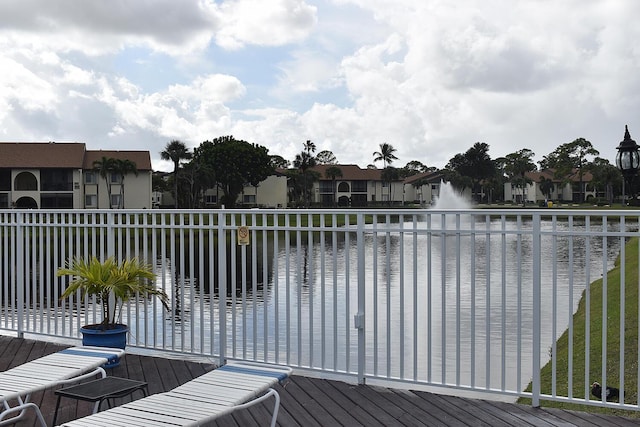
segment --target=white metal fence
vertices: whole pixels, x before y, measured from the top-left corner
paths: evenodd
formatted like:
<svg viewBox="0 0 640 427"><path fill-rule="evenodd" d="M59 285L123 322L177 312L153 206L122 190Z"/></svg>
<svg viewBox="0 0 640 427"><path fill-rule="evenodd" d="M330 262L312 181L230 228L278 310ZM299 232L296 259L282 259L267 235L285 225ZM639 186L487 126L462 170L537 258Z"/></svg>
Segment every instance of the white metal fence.
<svg viewBox="0 0 640 427"><path fill-rule="evenodd" d="M625 241L638 234L638 213L631 211L515 210L236 210L229 211L119 210L78 211L14 210L0 212L0 329L17 333L77 338L80 325L99 322L99 310L92 300L76 305L59 297L69 280L54 274L72 256L124 257L136 256L155 266L159 286L171 296L171 313L154 300L129 303L122 320L130 326L129 346L189 354L273 362L325 373L356 376L359 381L374 379L532 398L535 406L543 399L605 405L588 393L593 380L618 388L627 398L609 406L638 409L638 389L625 388L625 382L640 383L638 360L625 360L625 354L637 354L638 318L638 270L627 268ZM606 276L620 253L619 276ZM574 318L579 303L592 307ZM631 273L633 286L630 290L624 282ZM560 348L555 345L562 336L568 344ZM248 232L248 244L242 244L243 230Z"/></svg>

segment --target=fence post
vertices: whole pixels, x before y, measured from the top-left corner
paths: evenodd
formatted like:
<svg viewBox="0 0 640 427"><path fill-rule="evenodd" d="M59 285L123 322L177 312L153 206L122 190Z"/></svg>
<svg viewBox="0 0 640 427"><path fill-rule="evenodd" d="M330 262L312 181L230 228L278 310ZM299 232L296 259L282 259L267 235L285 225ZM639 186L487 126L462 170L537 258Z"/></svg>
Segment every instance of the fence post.
<svg viewBox="0 0 640 427"><path fill-rule="evenodd" d="M106 221L107 229L106 227L107 249L107 258L113 256L115 257L115 251L116 247L115 242L115 222L114 213L111 209L105 213L106 215Z"/></svg>
<svg viewBox="0 0 640 427"><path fill-rule="evenodd" d="M541 217L540 213L534 213L532 217L532 233L533 259L532 272L533 320L532 331L533 331L532 344L532 407L540 407L541 381L541 359L540 361L541 353Z"/></svg>
<svg viewBox="0 0 640 427"><path fill-rule="evenodd" d="M15 249L15 259L16 265L14 282L16 287L17 297L17 338L24 338L24 289L25 285L24 256L25 251L30 250L29 246L29 242L24 239L24 212L15 212L15 219L16 227L15 238L13 246Z"/></svg>
<svg viewBox="0 0 640 427"><path fill-rule="evenodd" d="M366 347L365 336L365 301L366 296L365 289L365 257L364 234L365 219L363 213L357 213L357 230L356 234L357 242L357 306L358 304L357 312L354 317L354 326L358 331L358 375L358 384L365 384Z"/></svg>
<svg viewBox="0 0 640 427"><path fill-rule="evenodd" d="M227 263L226 244L225 221L225 215L222 209L218 214L218 219L217 228L218 232L217 236L218 244L218 284L219 308L219 364L222 365L226 363L227 330L226 331L227 319Z"/></svg>

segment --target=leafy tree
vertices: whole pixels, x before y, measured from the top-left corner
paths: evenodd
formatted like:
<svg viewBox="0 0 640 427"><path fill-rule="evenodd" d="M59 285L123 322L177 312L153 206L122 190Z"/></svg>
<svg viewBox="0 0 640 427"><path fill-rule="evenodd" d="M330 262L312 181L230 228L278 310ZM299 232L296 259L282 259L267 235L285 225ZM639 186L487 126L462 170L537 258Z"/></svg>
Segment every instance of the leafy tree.
<svg viewBox="0 0 640 427"><path fill-rule="evenodd" d="M554 189L554 184L553 180L548 178L544 176L541 176L539 180L541 193L542 192L547 200L551 199L551 195Z"/></svg>
<svg viewBox="0 0 640 427"><path fill-rule="evenodd" d="M337 164L337 160L336 157L332 151L327 150L323 150L316 155L316 160L317 164L322 165L333 165Z"/></svg>
<svg viewBox="0 0 640 427"><path fill-rule="evenodd" d="M461 175L461 174L454 170L445 168L442 171L444 181L448 182L456 189L461 193L467 188L470 188L472 185L472 181L470 177Z"/></svg>
<svg viewBox="0 0 640 427"><path fill-rule="evenodd" d="M623 178L620 170L606 159L596 157L590 165L590 171L593 177L591 182L596 191L599 187L605 195L605 197L609 204L613 204L614 194L614 188L619 188L622 184Z"/></svg>
<svg viewBox="0 0 640 427"><path fill-rule="evenodd" d="M399 159L393 154L397 151L391 144L383 143L379 146L381 151L377 151L373 153L374 159L374 163L378 161L383 161L383 169L387 168L387 164L393 163L393 161Z"/></svg>
<svg viewBox="0 0 640 427"><path fill-rule="evenodd" d="M413 160L406 164L401 172L401 176L408 177L419 173L430 172L434 172L438 169L435 167L428 167L419 161Z"/></svg>
<svg viewBox="0 0 640 427"><path fill-rule="evenodd" d="M313 187L313 183L319 180L321 176L319 172L307 169L303 173L301 169L289 169L286 173L288 180L289 198L293 205L299 207L304 206L308 206L308 197Z"/></svg>
<svg viewBox="0 0 640 427"><path fill-rule="evenodd" d="M174 180L174 192L175 208L178 208L178 179L177 177L181 160L191 159L192 155L184 143L178 140L173 140L166 144L164 151L160 152L162 160L169 160L173 162L174 166L173 176Z"/></svg>
<svg viewBox="0 0 640 427"><path fill-rule="evenodd" d="M476 142L469 150L463 154L458 154L451 159L445 168L455 171L460 175L464 177L468 177L471 183L472 194L476 194L481 182L494 176L496 172L495 165L488 153L489 145L485 143Z"/></svg>
<svg viewBox="0 0 640 427"><path fill-rule="evenodd" d="M275 169L286 169L290 166L290 162L279 155L272 155L270 156L270 160L271 166Z"/></svg>
<svg viewBox="0 0 640 427"><path fill-rule="evenodd" d="M206 168L208 174L214 174L217 185L222 191L221 203L229 207L234 207L238 197L246 185L256 186L272 174L274 170L271 164L271 158L268 153L268 148L242 140L237 140L232 136L224 136L208 141L204 141L194 150L194 154L202 168Z"/></svg>
<svg viewBox="0 0 640 427"><path fill-rule="evenodd" d="M114 173L116 165L115 163L115 159L104 156L99 160L94 161L93 166L93 170L97 172L105 181L107 190L108 202L108 206L111 207L112 186L111 181L111 174Z"/></svg>
<svg viewBox="0 0 640 427"><path fill-rule="evenodd" d="M343 176L343 172L342 171L339 167L335 166L331 166L326 169L325 173L326 177L332 179L333 201L334 206L336 203L336 194L337 190L336 185L336 179Z"/></svg>
<svg viewBox="0 0 640 427"><path fill-rule="evenodd" d="M536 166L532 160L536 153L528 149L521 149L504 157L504 171L508 179L515 188L521 188L523 207L525 204L524 191L527 185L532 183L532 180L526 176L526 172L531 172L536 170Z"/></svg>
<svg viewBox="0 0 640 427"><path fill-rule="evenodd" d="M163 178L162 174L157 172L154 172L152 176L152 190L155 192L163 192L169 190L167 181Z"/></svg>
<svg viewBox="0 0 640 427"><path fill-rule="evenodd" d="M553 169L555 178L562 181L562 186L570 182L575 170L577 170L579 179L580 193L580 202L584 202L584 191L583 178L584 172L589 169L589 163L586 156L596 156L600 153L595 149L591 143L583 138L579 138L569 143L566 143L561 145L548 155L543 157L543 160L539 162L542 169Z"/></svg>
<svg viewBox="0 0 640 427"><path fill-rule="evenodd" d="M202 203L204 198L204 191L209 188L213 188L216 184L215 177L215 172L205 162L201 162L199 158L194 155L193 160L184 165L179 176L179 187L180 205L190 208L195 208L202 207Z"/></svg>

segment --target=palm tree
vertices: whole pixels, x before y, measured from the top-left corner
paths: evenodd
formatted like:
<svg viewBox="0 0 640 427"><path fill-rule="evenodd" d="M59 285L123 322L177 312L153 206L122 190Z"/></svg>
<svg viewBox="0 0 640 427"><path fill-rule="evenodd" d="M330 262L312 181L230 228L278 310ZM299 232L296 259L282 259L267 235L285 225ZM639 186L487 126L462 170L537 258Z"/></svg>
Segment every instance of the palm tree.
<svg viewBox="0 0 640 427"><path fill-rule="evenodd" d="M393 161L399 159L393 154L397 151L391 144L384 143L380 144L380 149L381 150L373 153L374 159L374 163L378 161L383 161L383 169L385 169L387 165L392 163Z"/></svg>
<svg viewBox="0 0 640 427"><path fill-rule="evenodd" d="M387 164L391 164L391 163L398 158L393 154L397 151L391 144L386 143L382 143L380 146L380 152L373 152L374 158L374 163L381 160L383 161L383 171L386 171L387 167ZM389 203L391 203L391 179L392 175L387 173L388 182L389 192L388 196L389 198ZM383 182L385 177L383 175Z"/></svg>
<svg viewBox="0 0 640 427"><path fill-rule="evenodd" d="M333 203L335 206L336 202L336 178L338 177L342 177L343 175L342 171L339 167L335 166L331 166L326 169L325 173L326 177L332 179L333 199Z"/></svg>
<svg viewBox="0 0 640 427"><path fill-rule="evenodd" d="M130 160L126 159L116 159L115 162L115 173L118 173L120 176L120 195L119 208L124 208L124 195L125 197L124 184L125 176L130 173L134 173L137 177L138 172L136 163Z"/></svg>
<svg viewBox="0 0 640 427"><path fill-rule="evenodd" d="M177 176L181 160L186 160L191 159L192 155L184 143L178 140L173 140L165 145L165 150L160 153L163 160L171 160L174 164L174 194L175 208L178 208L178 181Z"/></svg>
<svg viewBox="0 0 640 427"><path fill-rule="evenodd" d="M99 160L94 161L93 166L94 171L98 172L101 177L105 179L106 186L108 195L108 206L111 207L111 196L112 194L111 175L115 170L115 159L104 156ZM100 204L98 200L98 207Z"/></svg>
<svg viewBox="0 0 640 427"><path fill-rule="evenodd" d="M311 156L311 153L314 153L316 150L316 145L311 140L307 140L303 145L305 151Z"/></svg>

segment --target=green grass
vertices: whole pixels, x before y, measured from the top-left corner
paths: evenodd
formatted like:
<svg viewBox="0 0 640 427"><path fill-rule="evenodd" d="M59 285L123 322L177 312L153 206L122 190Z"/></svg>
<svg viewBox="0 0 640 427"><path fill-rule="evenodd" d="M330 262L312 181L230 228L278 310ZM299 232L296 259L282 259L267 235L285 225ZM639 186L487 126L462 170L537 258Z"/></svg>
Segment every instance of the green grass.
<svg viewBox="0 0 640 427"><path fill-rule="evenodd" d="M625 300L624 311L621 310L621 278L620 257L616 260L615 267L607 273L606 284L607 321L603 320L604 284L603 279L597 280L589 285L589 307L587 307L586 290L584 291L578 308L573 317L574 330L573 335L573 366L572 389L573 397L584 398L585 394L590 392L590 384L594 381L602 382L602 364L603 326L606 322L606 372L607 386L619 387L620 380L620 317L624 316L624 375L625 403L637 404L638 352L638 238L634 238L626 243L624 253L625 259L624 290ZM567 329L557 342L556 349L551 360L541 369L541 393L551 394L552 388L553 358L556 364L556 395L567 396L569 380L569 335ZM541 401L542 406L621 415L640 419L640 412L619 410L587 405L578 405L552 401ZM587 332L590 339L588 353L588 366L589 372L585 379L587 364L585 354ZM589 329L586 325L587 310L589 310ZM520 399L519 403L530 403L530 399ZM530 384L526 391L531 390Z"/></svg>

